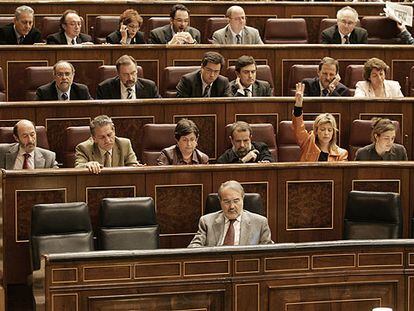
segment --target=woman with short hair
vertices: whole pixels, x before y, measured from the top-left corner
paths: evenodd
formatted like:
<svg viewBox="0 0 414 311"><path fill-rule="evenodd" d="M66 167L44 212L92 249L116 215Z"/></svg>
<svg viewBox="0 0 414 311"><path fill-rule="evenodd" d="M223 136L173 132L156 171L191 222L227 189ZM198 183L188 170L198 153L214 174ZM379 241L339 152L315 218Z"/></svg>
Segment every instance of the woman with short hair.
<svg viewBox="0 0 414 311"><path fill-rule="evenodd" d="M127 9L120 15L119 30L117 30L108 35L106 38L107 43L114 44L145 44L144 36L142 32L139 32L143 22L142 18L136 10L132 9Z"/></svg>

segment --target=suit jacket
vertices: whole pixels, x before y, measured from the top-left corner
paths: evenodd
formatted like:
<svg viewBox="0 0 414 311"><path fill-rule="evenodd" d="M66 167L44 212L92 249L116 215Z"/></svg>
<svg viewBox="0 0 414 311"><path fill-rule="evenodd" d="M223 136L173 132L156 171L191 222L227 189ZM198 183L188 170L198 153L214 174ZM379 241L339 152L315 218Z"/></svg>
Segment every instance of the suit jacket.
<svg viewBox="0 0 414 311"><path fill-rule="evenodd" d="M272 96L272 89L270 83L266 81L260 80L256 80L252 86L252 97L259 97ZM236 80L234 80L230 82L230 87L232 95L236 97L243 97L242 93L237 92L239 88L238 84L237 84Z"/></svg>
<svg viewBox="0 0 414 311"><path fill-rule="evenodd" d="M402 43L407 44L414 44L414 39L410 32L407 30L403 30L399 35L400 38Z"/></svg>
<svg viewBox="0 0 414 311"><path fill-rule="evenodd" d="M121 88L120 81L119 77L113 77L115 78L110 78L102 82L98 85L97 92L97 99L121 99ZM146 79L138 78L135 88L136 94L136 98L159 98L160 96L156 85L153 81Z"/></svg>
<svg viewBox="0 0 414 311"><path fill-rule="evenodd" d="M10 170L14 168L14 166L19 150L19 143L13 143L11 144L0 144L0 168L6 169ZM57 163L55 160L56 157L54 152L38 147L36 147L34 151L34 165L36 169L41 168L58 168Z"/></svg>
<svg viewBox="0 0 414 311"><path fill-rule="evenodd" d="M255 160L251 160L247 163L256 163L260 161L265 161L274 162L274 160L270 152L268 147L265 143L261 142L256 142L254 141L250 144L252 144L252 149L254 149L258 151L259 152ZM217 160L218 165L219 164L238 163L242 163L242 162L238 155L234 152L232 148L228 148Z"/></svg>
<svg viewBox="0 0 414 311"><path fill-rule="evenodd" d="M116 30L108 35L106 38L106 42L112 44L120 44L122 37L121 32L118 30ZM145 42L144 37L142 32L137 32L133 39L133 43L130 44L145 44Z"/></svg>
<svg viewBox="0 0 414 311"><path fill-rule="evenodd" d="M408 159L406 150L404 146L396 143L394 143L390 150L391 151L386 152L381 156L377 153L375 147L375 143L371 144L357 150L355 157L355 161L407 161Z"/></svg>
<svg viewBox="0 0 414 311"><path fill-rule="evenodd" d="M52 34L49 35L46 40L47 44L54 44L67 45L67 41L64 32L60 32ZM80 33L78 37L76 39L77 44L80 44L86 42L92 42L92 37L86 34Z"/></svg>
<svg viewBox="0 0 414 311"><path fill-rule="evenodd" d="M56 82L55 81L39 87L36 92L36 100L43 101L54 100L58 100L58 95L56 87ZM71 86L70 93L70 100L88 100L92 98L86 85L73 82Z"/></svg>
<svg viewBox="0 0 414 311"><path fill-rule="evenodd" d="M212 37L214 45L215 44L234 44L233 42L233 38L229 25L225 26L225 27L218 30L214 32ZM244 27L242 38L242 44L263 44L263 42L261 38L258 30L252 27L246 26Z"/></svg>
<svg viewBox="0 0 414 311"><path fill-rule="evenodd" d="M370 82L366 81L358 81L356 85L356 89L355 92L354 97L363 97L374 98L376 97L374 91L371 86ZM398 81L386 80L384 80L385 93L385 97L387 98L392 97L404 97L404 96L401 91L401 87Z"/></svg>
<svg viewBox="0 0 414 311"><path fill-rule="evenodd" d="M14 25L15 24L11 23L0 28L0 45L14 45L18 44L16 34L14 30ZM33 27L30 31L25 37L22 44L29 45L36 43L42 42L41 38L41 34L39 30L37 28Z"/></svg>
<svg viewBox="0 0 414 311"><path fill-rule="evenodd" d="M319 82L319 78L315 77L317 78L309 78L305 79L301 82L305 84L305 87L304 96L309 96L320 97L321 91ZM350 96L350 94L349 90L346 86L341 83L338 83L337 87L335 89L329 96Z"/></svg>
<svg viewBox="0 0 414 311"><path fill-rule="evenodd" d="M151 44L166 44L172 39L173 35L172 31L171 26L170 24L164 26L156 28L151 31L149 35L148 43ZM190 33L193 38L194 39L195 39L197 43L201 43L201 35L199 30L195 28L188 26L186 30L186 31Z"/></svg>
<svg viewBox="0 0 414 311"><path fill-rule="evenodd" d="M115 142L112 151L112 167L129 166L134 166L138 165L137 159L132 147L130 140L126 138L115 137ZM76 152L75 157L75 168L82 168L86 167L86 163L92 161L98 162L103 165L104 163L104 159L102 156L97 144L94 143L92 138L91 138L77 145L75 149Z"/></svg>
<svg viewBox="0 0 414 311"><path fill-rule="evenodd" d="M177 90L177 97L183 97L187 98L202 97L202 89L201 70L197 70L183 76L180 80L176 88ZM217 79L213 82L210 91L210 97L227 97L232 96L230 90L229 82L227 78L223 76L219 75Z"/></svg>
<svg viewBox="0 0 414 311"><path fill-rule="evenodd" d="M321 43L324 44L341 44L342 42L340 34L337 25L334 25L324 30L321 34ZM368 32L363 28L359 27L355 27L354 29L349 36L350 45L351 44L367 44L368 42Z"/></svg>
<svg viewBox="0 0 414 311"><path fill-rule="evenodd" d="M239 245L249 245L268 244L272 244L271 233L268 223L267 218L260 215L243 210L240 226L240 234ZM205 215L200 218L198 231L190 243L188 247L218 246L224 234L225 217L222 211L216 212Z"/></svg>

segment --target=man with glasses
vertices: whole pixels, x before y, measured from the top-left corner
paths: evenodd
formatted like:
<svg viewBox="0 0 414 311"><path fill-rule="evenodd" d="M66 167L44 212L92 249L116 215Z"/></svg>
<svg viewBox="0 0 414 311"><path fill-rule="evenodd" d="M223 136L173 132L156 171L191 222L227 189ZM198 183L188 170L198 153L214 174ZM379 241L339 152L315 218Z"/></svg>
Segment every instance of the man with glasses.
<svg viewBox="0 0 414 311"><path fill-rule="evenodd" d="M187 74L182 77L177 86L177 97L184 97L188 98L201 97L226 97L231 96L229 82L227 78L219 74L224 63L224 57L220 54L216 52L206 52L203 57L201 64L201 69L195 71Z"/></svg>
<svg viewBox="0 0 414 311"><path fill-rule="evenodd" d="M73 82L75 74L75 70L72 64L66 61L61 60L56 63L53 67L54 81L47 84L39 87L36 92L36 100L40 101L57 100L87 100L92 99L87 86L83 84Z"/></svg>
<svg viewBox="0 0 414 311"><path fill-rule="evenodd" d="M321 33L321 44L368 44L368 32L364 29L360 27L356 27L358 20L358 12L354 9L348 6L341 9L337 12L337 24L326 29Z"/></svg>
<svg viewBox="0 0 414 311"><path fill-rule="evenodd" d="M242 7L238 6L232 6L226 11L226 16L228 20L228 25L223 28L218 30L214 32L212 38L214 44L263 44L263 43L258 30L250 26L246 26L246 16L244 11Z"/></svg>
<svg viewBox="0 0 414 311"><path fill-rule="evenodd" d="M246 245L272 244L271 236L271 232L266 218L260 215L247 211L243 209L244 190L240 183L234 180L230 180L221 184L218 190L218 193L221 209L220 211L205 215L200 218L198 231L190 243L188 247L202 247Z"/></svg>
<svg viewBox="0 0 414 311"><path fill-rule="evenodd" d="M46 40L48 44L73 45L85 44L86 43L93 44L91 36L81 33L82 22L80 17L76 11L72 10L66 10L60 19L60 32L55 33L48 36Z"/></svg>
<svg viewBox="0 0 414 311"><path fill-rule="evenodd" d="M170 12L170 24L160 27L153 29L150 33L148 43L153 44L193 44L201 42L201 36L200 31L195 28L189 26L190 21L189 10L184 5L180 4L175 4L172 8Z"/></svg>

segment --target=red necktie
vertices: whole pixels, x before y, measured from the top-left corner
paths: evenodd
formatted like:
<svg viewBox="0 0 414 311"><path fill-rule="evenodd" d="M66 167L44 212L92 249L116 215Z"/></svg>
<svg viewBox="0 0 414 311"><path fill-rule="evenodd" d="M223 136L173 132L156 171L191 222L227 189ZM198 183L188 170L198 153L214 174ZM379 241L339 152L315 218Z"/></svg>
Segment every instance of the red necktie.
<svg viewBox="0 0 414 311"><path fill-rule="evenodd" d="M28 153L24 153L26 154L23 154L24 158L23 167L21 168L25 169L29 169L30 168L29 163L29 158L32 156Z"/></svg>
<svg viewBox="0 0 414 311"><path fill-rule="evenodd" d="M235 236L234 227L233 225L235 221L235 219L231 220L230 219L230 223L226 234L223 243L223 245L234 245L234 240Z"/></svg>

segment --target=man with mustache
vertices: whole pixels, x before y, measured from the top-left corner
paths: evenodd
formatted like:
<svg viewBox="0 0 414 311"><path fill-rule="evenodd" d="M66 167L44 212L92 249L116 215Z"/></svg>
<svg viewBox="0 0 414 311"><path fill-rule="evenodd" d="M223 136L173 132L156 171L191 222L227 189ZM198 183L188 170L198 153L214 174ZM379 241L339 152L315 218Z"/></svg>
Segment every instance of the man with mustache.
<svg viewBox="0 0 414 311"><path fill-rule="evenodd" d="M36 146L37 140L35 127L32 121L23 119L17 122L13 128L13 136L17 143L5 144L0 144L0 168L12 170L13 169L27 169L50 168L58 168L57 163L55 160L55 153L53 152Z"/></svg>
<svg viewBox="0 0 414 311"><path fill-rule="evenodd" d="M274 162L271 154L266 144L262 142L252 142L252 130L249 124L243 121L237 121L232 125L231 130L231 134L230 139L232 144L232 148L228 149L218 158L217 163L221 164L230 163L255 163L259 162L263 163L268 162Z"/></svg>
<svg viewBox="0 0 414 311"><path fill-rule="evenodd" d="M156 85L153 81L137 77L137 61L131 56L127 55L123 55L116 61L116 65L118 76L105 80L98 85L97 92L97 99L127 99L150 98L159 98L160 96Z"/></svg>

